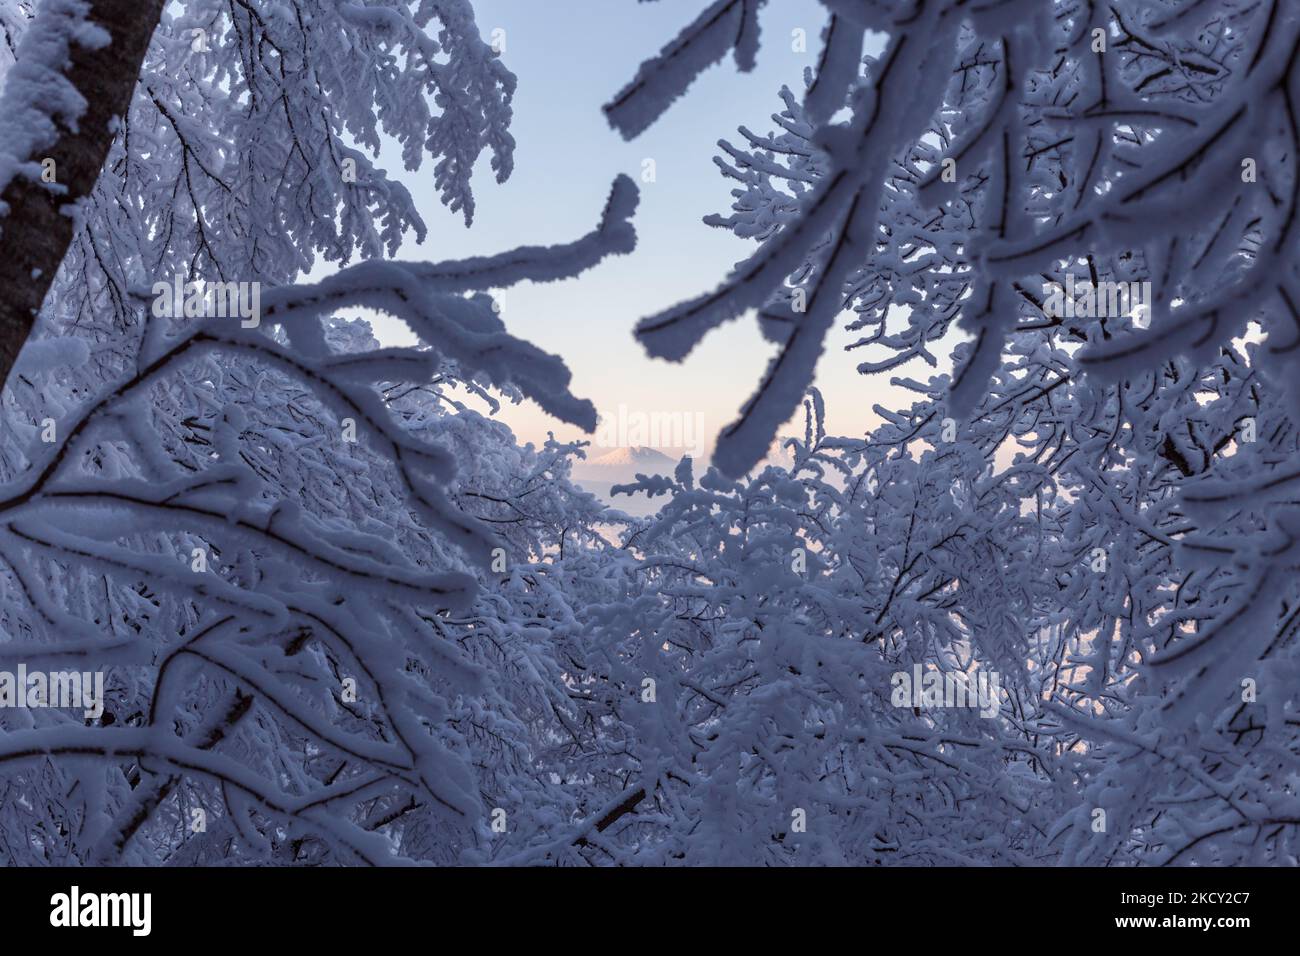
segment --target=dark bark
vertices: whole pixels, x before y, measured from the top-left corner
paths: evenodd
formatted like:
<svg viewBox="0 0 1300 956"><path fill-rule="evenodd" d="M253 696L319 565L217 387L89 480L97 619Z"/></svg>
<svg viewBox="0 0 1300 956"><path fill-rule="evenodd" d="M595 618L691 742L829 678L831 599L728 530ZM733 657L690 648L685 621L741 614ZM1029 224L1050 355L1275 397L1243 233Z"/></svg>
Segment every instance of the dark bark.
<svg viewBox="0 0 1300 956"><path fill-rule="evenodd" d="M131 839L182 781L181 774L150 774L143 783L137 786L134 795L134 807L117 819L102 839L96 862L101 866L118 862L121 854ZM240 721L252 710L253 698L236 690L216 712L216 717L190 735L184 742L200 750L211 750L233 733Z"/></svg>
<svg viewBox="0 0 1300 956"><path fill-rule="evenodd" d="M620 818L634 810L645 797L647 792L641 787L635 790L623 801L611 810L594 825L597 832L603 832ZM573 844L580 846L591 845L584 837L579 837Z"/></svg>
<svg viewBox="0 0 1300 956"><path fill-rule="evenodd" d="M165 0L88 0L90 20L109 32L112 42L98 50L73 45L65 75L85 99L88 106L77 122L78 132L62 127L58 141L40 156L25 158L37 162L49 156L55 163L57 183L67 191L55 194L44 183L20 177L12 180L1 197L10 210L0 221L0 382L4 382L29 334L74 234L74 220L61 212L62 206L90 196L114 138L111 120L127 114L148 45L159 20ZM16 50L19 63L30 45L24 40ZM38 9L37 19L48 14Z"/></svg>

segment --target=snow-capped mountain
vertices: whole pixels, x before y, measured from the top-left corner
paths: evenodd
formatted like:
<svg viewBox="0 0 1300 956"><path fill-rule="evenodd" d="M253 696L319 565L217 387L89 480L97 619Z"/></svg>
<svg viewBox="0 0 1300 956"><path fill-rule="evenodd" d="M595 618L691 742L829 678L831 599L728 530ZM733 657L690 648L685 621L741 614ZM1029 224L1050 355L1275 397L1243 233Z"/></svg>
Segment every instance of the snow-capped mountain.
<svg viewBox="0 0 1300 956"><path fill-rule="evenodd" d="M631 446L615 449L574 466L573 478L580 486L621 510L640 515L653 513L664 499L651 500L644 495L629 496L625 494L614 497L611 493L612 486L634 482L636 474L653 475L672 475L679 460L648 446Z"/></svg>
<svg viewBox="0 0 1300 956"><path fill-rule="evenodd" d="M575 471L590 473L591 477L606 480L632 480L637 473L648 474L671 474L676 466L677 460L653 448L646 446L633 446L616 449L582 463Z"/></svg>

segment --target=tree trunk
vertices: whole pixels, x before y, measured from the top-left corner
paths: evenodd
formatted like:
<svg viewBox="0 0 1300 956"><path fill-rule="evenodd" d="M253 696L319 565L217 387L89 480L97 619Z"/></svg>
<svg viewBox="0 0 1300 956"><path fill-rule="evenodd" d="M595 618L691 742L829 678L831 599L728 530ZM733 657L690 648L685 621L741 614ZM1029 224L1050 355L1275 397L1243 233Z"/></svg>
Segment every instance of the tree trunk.
<svg viewBox="0 0 1300 956"><path fill-rule="evenodd" d="M73 44L63 74L88 103L73 131L60 123L58 140L38 155L17 158L38 163L47 158L53 160L56 180L64 191L52 192L46 183L19 176L11 180L0 197L9 209L0 219L0 382L6 382L12 367L29 334L74 234L75 221L62 211L64 206L90 195L115 136L113 119L127 114L149 42L158 23L165 0L86 0L88 19L108 32L112 41L98 50ZM43 17L66 17L66 10L42 5L17 50L15 71L26 57L34 57ZM0 115L16 116L14 91L8 83L0 100Z"/></svg>

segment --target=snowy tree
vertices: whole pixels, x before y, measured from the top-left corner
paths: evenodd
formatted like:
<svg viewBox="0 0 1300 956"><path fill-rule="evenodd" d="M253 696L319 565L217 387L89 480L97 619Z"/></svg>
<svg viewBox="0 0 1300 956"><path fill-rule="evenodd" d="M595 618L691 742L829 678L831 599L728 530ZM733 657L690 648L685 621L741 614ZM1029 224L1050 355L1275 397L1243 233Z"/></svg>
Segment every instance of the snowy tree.
<svg viewBox="0 0 1300 956"><path fill-rule="evenodd" d="M487 290L569 276L633 245L634 186L619 177L597 229L573 243L456 262L384 263L406 231L425 231L407 193L366 156L385 134L402 144L408 166L432 157L445 203L471 218L470 167L486 147L501 178L510 172L509 102L514 80L479 36L465 4L431 3L291 10L281 3L187 4L165 11L94 190L78 206L75 236L5 395L2 650L6 663L107 672L104 713L84 719L56 709L5 709L0 755L5 767L5 848L11 862L454 862L488 836L491 792L515 787L515 757L481 742L527 720L531 690L507 684L477 634L511 632L513 606L478 596L499 550L520 566L587 534L582 515L604 510L564 481L572 448L519 449L506 431L463 407L463 394L533 400L559 419L593 429L595 408L568 392L564 363L509 335ZM92 4L54 0L35 9L5 5L6 35L19 35L2 96L23 97L29 69L60 69L40 38L62 22L65 41L100 40ZM423 344L385 349L346 313L364 307L403 319ZM215 281L258 289L253 315L208 314L201 292ZM54 197L63 193L18 153L5 172ZM319 283L295 284L317 255L351 265ZM80 102L70 95L48 122L75 129ZM32 223L9 210L0 227L16 243ZM530 477L502 488L498 475ZM444 111L422 109L427 91Z"/></svg>
<svg viewBox="0 0 1300 956"><path fill-rule="evenodd" d="M876 409L887 421L866 443L948 450L930 462L971 454L980 494L949 515L944 505L968 486L946 472L917 518L923 542L959 533L986 493L1006 496L1007 517L1034 515L1028 566L1000 565L1003 584L1026 588L1024 601L990 590L980 606L1017 619L970 631L979 652L1012 673L1027 665L1039 691L1023 697L1019 728L1070 761L1074 784L1059 790L1044 852L1067 863L1296 863L1294 590L1291 574L1294 377L1286 367L1294 336L1295 50L1300 21L1289 5L1228 3L1021 3L825 4L830 15L818 68L800 95L786 89L774 132L725 145L718 166L735 185L732 213L707 220L760 244L718 290L645 320L637 331L650 353L680 361L708 330L751 309L779 351L758 390L719 440L715 464L738 476L760 459L811 378L831 325L847 308L864 375L892 373L915 361L954 369L924 382L893 375L890 382L926 396L909 410ZM755 3L715 3L606 107L613 125L637 134L733 43L742 68L753 61ZM992 588L978 567L952 577L956 594ZM920 608L876 634L887 643L917 624ZM858 75L865 36L883 44ZM1042 762L1034 766L1039 785L1062 780ZM954 329L971 337L954 348Z"/></svg>
<svg viewBox="0 0 1300 956"><path fill-rule="evenodd" d="M86 36L113 33L117 7L130 8L121 32L135 38L151 20L136 4L68 0L41 6L39 17L24 27L21 4L5 4L10 45L28 44L31 52L5 85L6 158L0 168L7 203L26 196L21 218L31 230L5 230L14 247L5 262L42 267L40 276L17 272L3 276L15 310L56 281L54 294L75 305L78 326L92 328L91 311L111 312L116 329L129 325L134 295L161 277L286 283L311 267L317 255L334 262L393 253L406 230L423 239L426 228L405 189L372 161L384 136L397 142L409 169L431 160L441 198L470 222L474 207L470 179L477 157L489 150L498 180L510 175L514 143L508 131L515 79L479 35L467 2L390 0L377 5L186 2L163 11L141 69L100 63L81 84L82 63L74 56L65 78L59 71L65 51ZM71 242L60 289L46 252L32 250L59 212L50 198L70 193L96 227L63 236L53 266ZM69 125L101 138L113 116L114 137L97 143L99 161L72 183L73 162L55 138ZM99 74L106 71L126 86L125 97L106 101ZM65 90L69 101L61 106L46 93L51 88ZM6 335L14 355L25 336ZM75 90L90 85L96 94L80 99Z"/></svg>
<svg viewBox="0 0 1300 956"><path fill-rule="evenodd" d="M709 464L690 460L615 490L659 504L648 518L610 508L570 480L582 441L521 446L495 412L520 400L590 432L596 408L572 392L565 362L509 334L494 291L573 276L635 246L636 187L619 175L592 231L567 243L451 262L396 261L402 242L429 229L380 153L394 148L409 171L428 164L447 212L471 223L475 165L510 176L513 76L480 34L467 0L201 0L127 6L113 0L0 0L0 352L7 377L0 417L0 677L20 667L104 675L103 710L0 705L0 854L7 863L169 865L1188 865L1297 864L1297 524L1294 354L1297 12L1282 2L823 0L828 19L803 90L784 90L768 133L743 128L716 159L734 202L705 221L758 246L717 290L644 320L635 332L652 355L680 361L718 324L752 313L776 356ZM649 128L709 65L730 54L744 71L760 57L761 0L714 0L606 105L613 128L631 138ZM835 322L846 324L860 371L899 395L864 436L833 436L813 377ZM404 322L420 344L387 348L368 322L376 311ZM802 431L772 443L793 415Z"/></svg>
<svg viewBox="0 0 1300 956"><path fill-rule="evenodd" d="M1060 859L1058 828L1101 763L1045 727L1048 702L1060 700L1067 642L1044 625L1059 608L1057 580L1039 570L1057 529L1053 516L1024 514L1017 486L1027 475L991 475L975 441L933 447L916 457L899 452L916 434L906 415L863 441L825 435L821 399L814 391L807 400L805 435L788 441L789 465L771 465L737 483L712 469L697 482L687 459L673 477L647 476L626 490L670 497L657 516L629 523L617 562L608 561L580 615L586 636L567 663L572 701L593 711L605 728L604 768L571 778L579 817L569 825L522 833L500 859L508 863L1038 865ZM898 698L898 677L919 671L935 678L981 686L981 676L1000 675L982 710L922 707Z"/></svg>
<svg viewBox="0 0 1300 956"><path fill-rule="evenodd" d="M1177 354L1209 359L1253 320L1285 337L1292 329L1289 289L1294 139L1288 112L1297 19L1287 4L1135 2L1106 5L1006 1L973 8L958 2L857 3L825 0L829 15L818 69L802 99L790 94L781 138L753 137L740 177L746 194L734 225L765 242L717 290L644 320L637 333L651 354L680 361L710 329L753 308L782 349L739 419L721 435L716 462L734 475L761 459L777 429L796 410L836 315L852 305L868 342L906 342L918 357L955 322L976 338L953 379L952 400L957 411L972 409L1018 320L1042 316L1043 284L1088 269L1093 280L1144 277L1154 285L1147 330L1100 327L1081 357L1085 367L1111 381ZM733 47L742 69L756 57L758 2L718 0L605 107L613 125L627 136L641 132L707 66ZM884 49L858 70L865 36L883 36Z"/></svg>

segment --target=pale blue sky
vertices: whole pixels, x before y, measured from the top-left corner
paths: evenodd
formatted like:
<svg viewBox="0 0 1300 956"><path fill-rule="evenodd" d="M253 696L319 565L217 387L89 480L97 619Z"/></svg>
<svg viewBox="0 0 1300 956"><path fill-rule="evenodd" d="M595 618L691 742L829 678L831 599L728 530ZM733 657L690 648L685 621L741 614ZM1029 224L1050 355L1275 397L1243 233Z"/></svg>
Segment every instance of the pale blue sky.
<svg viewBox="0 0 1300 956"><path fill-rule="evenodd" d="M593 227L615 174L625 172L641 184L642 201L636 219L640 245L632 255L613 259L572 281L512 288L502 296L503 315L509 330L564 358L574 374L573 390L612 418L622 403L631 411L701 413L708 441L731 420L758 380L774 348L762 340L751 317L717 330L680 365L648 359L631 334L637 319L713 287L754 245L700 222L705 214L727 210L730 188L711 161L719 138L735 138L738 125L769 132L782 83L799 88L803 69L814 61L825 10L813 0L778 0L762 13L763 42L756 71L740 75L730 57L708 71L658 123L630 144L607 126L600 107L633 76L640 61L652 55L701 9L701 0L561 0L474 0L484 38L504 29L504 62L519 78L513 129L517 144L515 172L505 185L495 185L485 162L474 182L478 213L471 229L439 205L427 171L403 176L431 230L423 246L408 241L401 258L436 259L495 253L518 244L548 244L572 240ZM859 434L875 419L869 407L886 396L885 384L855 374L856 354L842 351L849 334L837 329L816 382L826 393L831 429L843 434ZM579 430L555 422L530 404L501 412L522 440L537 442L552 428L561 437L579 437ZM797 27L807 31L809 52L794 52L790 38ZM642 162L655 159L657 181L641 183Z"/></svg>

